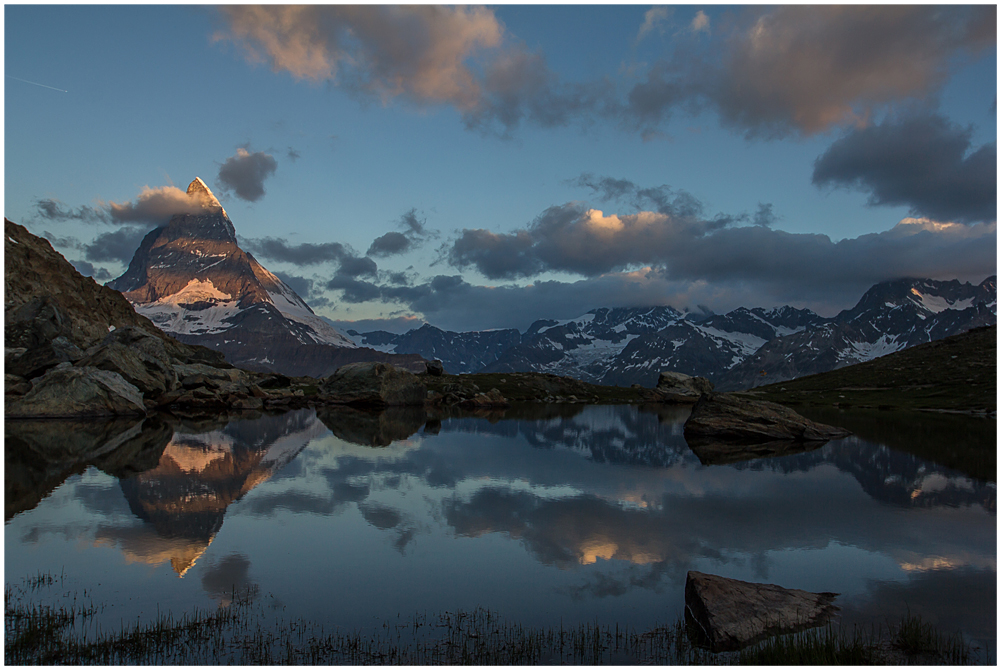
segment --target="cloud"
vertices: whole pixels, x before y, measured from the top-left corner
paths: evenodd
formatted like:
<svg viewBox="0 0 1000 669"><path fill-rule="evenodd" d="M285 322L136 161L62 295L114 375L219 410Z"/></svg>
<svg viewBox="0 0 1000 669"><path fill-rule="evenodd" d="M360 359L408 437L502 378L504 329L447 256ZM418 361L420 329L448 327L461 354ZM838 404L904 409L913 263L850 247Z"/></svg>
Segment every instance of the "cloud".
<svg viewBox="0 0 1000 669"><path fill-rule="evenodd" d="M128 265L148 230L144 227L126 226L117 230L99 235L95 240L84 247L86 260L91 261L101 262L108 261L115 261Z"/></svg>
<svg viewBox="0 0 1000 669"><path fill-rule="evenodd" d="M690 25L690 30L695 33L700 32L706 32L710 30L710 19L703 10L698 10Z"/></svg>
<svg viewBox="0 0 1000 669"><path fill-rule="evenodd" d="M230 40L242 47L251 62L268 62L274 71L286 71L296 78L318 82L331 80L353 89L373 94L386 102L399 96L419 104L449 103L464 111L477 105L481 92L476 76L466 61L483 50L499 46L503 39L503 28L490 9L470 7L390 6L256 6L225 6L220 9L228 24L228 29L216 35L215 40Z"/></svg>
<svg viewBox="0 0 1000 669"><path fill-rule="evenodd" d="M77 238L71 236L59 237L46 230L43 232L42 236L50 242L55 247L79 249L83 249L83 246Z"/></svg>
<svg viewBox="0 0 1000 669"><path fill-rule="evenodd" d="M291 288L297 295L310 302L314 294L314 281L311 279L278 271L272 272L283 282Z"/></svg>
<svg viewBox="0 0 1000 669"><path fill-rule="evenodd" d="M364 281L345 275L336 275L326 283L326 288L332 290L343 290L342 300L346 302L353 303L362 303L381 299L382 294L381 289L373 283Z"/></svg>
<svg viewBox="0 0 1000 669"><path fill-rule="evenodd" d="M373 277L377 276L377 266L375 262L369 258L365 257L359 257L349 256L341 259L340 267L337 274L350 277L369 276Z"/></svg>
<svg viewBox="0 0 1000 669"><path fill-rule="evenodd" d="M172 186L153 188L144 186L136 200L122 203L111 202L106 206L113 223L137 223L151 228L165 224L176 214L200 214L206 211L200 196L190 196L184 191Z"/></svg>
<svg viewBox="0 0 1000 669"><path fill-rule="evenodd" d="M757 8L747 9L721 42L709 45L683 44L672 55L651 66L646 78L631 89L621 115L628 126L649 133L676 109L712 108L719 114L721 122L750 136L774 138L791 134L812 135L837 125L863 122L869 112L906 100L925 99L941 88L952 66L996 44L996 6L907 6L786 6L764 12Z"/></svg>
<svg viewBox="0 0 1000 669"><path fill-rule="evenodd" d="M114 277L104 268L97 268L92 264L86 261L80 260L71 260L70 262L78 272L84 276L92 277L96 280L101 281L109 281Z"/></svg>
<svg viewBox="0 0 1000 669"><path fill-rule="evenodd" d="M290 161L294 162L298 160L302 155L297 151L291 147L287 147L287 156Z"/></svg>
<svg viewBox="0 0 1000 669"><path fill-rule="evenodd" d="M972 129L957 127L938 114L923 114L901 118L894 118L877 125L855 129L834 143L816 160L812 180L816 186L837 186L869 192L869 205L909 206L913 214L934 219L967 222L996 220L997 198L997 155L995 141L973 151L971 144Z"/></svg>
<svg viewBox="0 0 1000 669"><path fill-rule="evenodd" d="M426 320L420 317L410 315L389 318L348 320L335 320L331 321L334 327L343 332L350 330L362 333L378 330L399 334L418 328L425 324Z"/></svg>
<svg viewBox="0 0 1000 669"><path fill-rule="evenodd" d="M220 168L217 177L224 190L234 192L238 198L251 202L255 202L261 199L265 194L264 181L277 170L277 161L270 155L263 152L250 152L245 148L237 148L236 155L229 157Z"/></svg>
<svg viewBox="0 0 1000 669"><path fill-rule="evenodd" d="M660 6L654 7L646 11L643 22L640 27L635 40L636 45L646 37L651 34L654 30L662 34L663 30L663 25L669 18L672 12L672 8Z"/></svg>
<svg viewBox="0 0 1000 669"><path fill-rule="evenodd" d="M404 234L399 232L391 231L375 239L370 246L366 255L378 257L386 257L405 253L411 249L413 242Z"/></svg>
<svg viewBox="0 0 1000 669"><path fill-rule="evenodd" d="M426 221L418 218L416 214L416 210L412 208L402 215L398 223L403 232L391 231L375 239L370 246L365 255L377 257L386 257L403 254L418 247L428 238L437 235L426 230Z"/></svg>
<svg viewBox="0 0 1000 669"><path fill-rule="evenodd" d="M329 81L355 94L378 98L384 105L398 99L417 106L450 105L460 113L467 128L506 136L526 118L544 127L566 124L600 105L610 89L599 81L580 85L563 85L548 67L543 56L510 39L492 10L480 7L390 6L263 6L224 6L220 10L227 26L215 35L215 41L231 41L240 47L250 62L269 64L275 72L287 72L297 79L318 83Z"/></svg>
<svg viewBox="0 0 1000 669"><path fill-rule="evenodd" d="M77 220L90 223L107 223L109 218L108 212L102 209L83 205L73 209L66 209L59 201L52 199L40 199L35 201L35 208L38 216L45 219L57 221Z"/></svg>
<svg viewBox="0 0 1000 669"><path fill-rule="evenodd" d="M340 260L345 257L351 255L351 251L342 244L335 242L317 244L307 243L296 245L289 245L285 240L269 237L258 239L247 239L241 240L243 248L259 256L296 265L311 265Z"/></svg>

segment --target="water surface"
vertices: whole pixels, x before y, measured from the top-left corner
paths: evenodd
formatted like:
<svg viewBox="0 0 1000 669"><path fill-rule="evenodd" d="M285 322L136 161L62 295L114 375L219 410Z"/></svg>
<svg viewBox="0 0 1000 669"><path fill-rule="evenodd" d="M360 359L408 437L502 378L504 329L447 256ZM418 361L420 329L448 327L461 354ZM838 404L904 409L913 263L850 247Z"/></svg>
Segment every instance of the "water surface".
<svg viewBox="0 0 1000 669"><path fill-rule="evenodd" d="M236 591L251 592L275 616L301 617L350 630L377 626L398 616L484 607L527 625L626 624L643 629L679 618L688 569L814 591L838 591L843 623L895 620L907 610L996 652L996 482L945 467L905 450L906 439L848 437L808 452L721 465L703 465L683 440L684 408L544 406L488 416L430 419L420 410L397 410L374 415L346 410L308 410L229 421L148 421L95 427L7 421L5 577L9 585L41 572L63 575L64 588L84 591L104 604L98 622L106 625L228 604ZM73 461L76 441L107 444L101 454Z"/></svg>

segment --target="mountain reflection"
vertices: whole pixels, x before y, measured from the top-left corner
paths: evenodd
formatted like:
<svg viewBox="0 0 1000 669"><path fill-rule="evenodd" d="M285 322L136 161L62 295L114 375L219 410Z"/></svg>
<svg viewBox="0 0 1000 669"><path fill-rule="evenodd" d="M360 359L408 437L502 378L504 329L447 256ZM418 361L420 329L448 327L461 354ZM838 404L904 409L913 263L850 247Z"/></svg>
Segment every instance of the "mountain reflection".
<svg viewBox="0 0 1000 669"><path fill-rule="evenodd" d="M120 480L119 484L130 509L146 525L121 529L103 528L98 531L97 542L117 545L129 561L158 564L168 561L179 576L183 576L204 552L220 529L228 507L292 460L323 427L308 410L255 419L216 423L183 422L175 426L173 437L165 447L156 466L133 477Z"/></svg>

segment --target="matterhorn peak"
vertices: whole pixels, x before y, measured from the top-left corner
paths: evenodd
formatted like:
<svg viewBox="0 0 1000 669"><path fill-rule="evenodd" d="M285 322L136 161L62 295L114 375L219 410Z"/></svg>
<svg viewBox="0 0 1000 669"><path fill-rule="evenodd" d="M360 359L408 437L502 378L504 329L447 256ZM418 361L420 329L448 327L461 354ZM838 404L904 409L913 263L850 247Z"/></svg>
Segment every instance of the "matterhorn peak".
<svg viewBox="0 0 1000 669"><path fill-rule="evenodd" d="M203 180L199 177L195 177L188 187L186 192L190 196L196 197L200 199L203 206L207 209L218 209L222 210L223 215L228 216L221 204Z"/></svg>

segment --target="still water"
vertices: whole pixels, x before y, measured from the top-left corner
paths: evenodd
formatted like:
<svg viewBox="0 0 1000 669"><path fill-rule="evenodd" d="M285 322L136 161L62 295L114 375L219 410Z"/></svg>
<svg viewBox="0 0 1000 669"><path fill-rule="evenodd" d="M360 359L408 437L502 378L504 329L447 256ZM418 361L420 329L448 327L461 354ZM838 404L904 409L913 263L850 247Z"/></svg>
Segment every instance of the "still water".
<svg viewBox="0 0 1000 669"><path fill-rule="evenodd" d="M6 422L5 577L8 585L40 573L60 575L63 588L83 592L104 604L98 622L117 629L121 622L226 605L236 591L253 592L265 609L349 630L371 628L398 616L484 607L526 625L618 623L644 629L680 617L688 569L806 590L838 592L843 623L895 621L909 610L996 653L996 462L986 474L945 459L953 469L921 457L921 439L995 440L995 421L982 421L971 428L920 429L910 417L897 428L852 428L858 434L810 451L782 457L704 465L683 439L684 408L615 406L543 406L492 415L429 419L422 411L398 410L372 415L345 410L307 410L235 420L92 424ZM74 462L72 453L104 445L87 460Z"/></svg>

